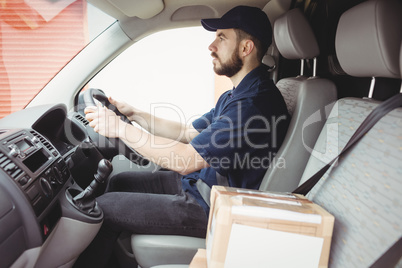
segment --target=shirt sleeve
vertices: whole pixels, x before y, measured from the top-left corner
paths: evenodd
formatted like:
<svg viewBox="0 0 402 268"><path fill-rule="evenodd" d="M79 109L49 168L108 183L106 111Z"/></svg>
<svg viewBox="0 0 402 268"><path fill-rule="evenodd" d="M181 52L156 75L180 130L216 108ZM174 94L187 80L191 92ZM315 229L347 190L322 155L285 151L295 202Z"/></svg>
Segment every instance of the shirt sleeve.
<svg viewBox="0 0 402 268"><path fill-rule="evenodd" d="M202 116L194 121L193 122L192 124L195 129L199 132L201 132L205 129L212 123L214 111L215 109L213 108Z"/></svg>

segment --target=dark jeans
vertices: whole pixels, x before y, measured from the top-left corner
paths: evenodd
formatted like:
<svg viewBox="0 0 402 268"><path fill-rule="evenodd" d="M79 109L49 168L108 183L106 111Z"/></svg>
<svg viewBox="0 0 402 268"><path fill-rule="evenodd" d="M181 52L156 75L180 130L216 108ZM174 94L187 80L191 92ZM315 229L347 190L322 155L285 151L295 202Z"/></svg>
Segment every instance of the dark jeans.
<svg viewBox="0 0 402 268"><path fill-rule="evenodd" d="M137 234L152 234L181 235L199 237L205 238L208 219L204 210L192 196L182 190L181 183L181 175L177 173L169 171L160 171L155 173L147 172L126 172L118 174L111 178L105 194L97 198L97 200L104 213L104 221L99 233L85 251L81 254L74 267L104 267L111 255L115 242L122 231L126 231Z"/></svg>

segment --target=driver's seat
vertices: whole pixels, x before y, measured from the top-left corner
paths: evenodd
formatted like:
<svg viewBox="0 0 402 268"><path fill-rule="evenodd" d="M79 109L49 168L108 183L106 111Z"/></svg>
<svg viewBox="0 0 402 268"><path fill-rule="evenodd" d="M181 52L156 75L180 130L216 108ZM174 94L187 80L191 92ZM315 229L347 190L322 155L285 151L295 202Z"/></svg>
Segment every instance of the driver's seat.
<svg viewBox="0 0 402 268"><path fill-rule="evenodd" d="M277 156L284 158L292 164L286 170L272 165L265 175L260 190L293 191L299 183L310 153L305 146L305 139L309 145L314 146L315 141L318 136L325 121L315 122L314 126L306 128L305 123L309 117L326 106L333 104L336 100L336 87L331 81L315 77L305 77L299 76L295 78L286 78L279 81L277 85L284 96L288 109L292 116L288 132ZM141 268L146 268L162 264L189 264L198 248L205 248L205 239L191 237L171 235L131 235L131 245L136 259ZM301 60L315 58L319 53L317 42L309 23L300 10L295 9L287 12L276 20L274 26L274 37L279 50L283 56L289 59L296 59ZM301 135L303 130L305 135Z"/></svg>

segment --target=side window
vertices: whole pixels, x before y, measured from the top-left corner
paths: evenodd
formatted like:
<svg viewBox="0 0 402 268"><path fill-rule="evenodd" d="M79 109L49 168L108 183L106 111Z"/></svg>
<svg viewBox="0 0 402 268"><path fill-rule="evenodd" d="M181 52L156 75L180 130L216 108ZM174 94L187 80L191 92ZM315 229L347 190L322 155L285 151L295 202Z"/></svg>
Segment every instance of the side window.
<svg viewBox="0 0 402 268"><path fill-rule="evenodd" d="M163 31L144 38L127 49L107 66L89 83L89 87L102 89L107 95L126 102L140 109L151 113L163 118L188 123L211 109L215 103L215 75L213 71L212 59L208 47L213 40L214 34L199 27L179 29Z"/></svg>
<svg viewBox="0 0 402 268"><path fill-rule="evenodd" d="M25 107L52 78L83 48L96 36L116 20L83 0L51 0L31 1L0 1L0 119Z"/></svg>

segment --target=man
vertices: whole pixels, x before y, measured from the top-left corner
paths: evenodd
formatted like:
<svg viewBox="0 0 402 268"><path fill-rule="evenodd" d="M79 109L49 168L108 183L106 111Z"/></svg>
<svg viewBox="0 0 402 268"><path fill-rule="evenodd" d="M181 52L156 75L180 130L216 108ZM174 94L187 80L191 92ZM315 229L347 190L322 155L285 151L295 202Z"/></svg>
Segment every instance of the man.
<svg viewBox="0 0 402 268"><path fill-rule="evenodd" d="M259 9L252 7L240 6L228 11L221 19L205 19L201 21L204 28L210 31L216 31L216 37L209 47L213 61L214 71L219 75L229 76L233 84L233 89L222 94L214 109L195 121L190 126L154 117L131 106L110 98L110 102L131 120L137 122L143 129L124 123L111 111L103 107L90 107L85 110L86 116L94 130L102 135L119 138L148 159L170 171L125 173L118 174L110 180L106 193L97 199L105 215L101 231L79 260L77 264L98 266L109 257L113 244L122 230L134 233L184 235L205 237L209 211L208 198L202 195L199 190L200 184L209 187L218 184L218 178L225 178L230 186L257 189L272 158L283 141L289 122L289 117L285 103L279 91L274 85L261 61L271 42L272 30L266 14ZM172 144L163 148L153 145ZM101 263L93 263L96 259ZM87 258L92 255L97 258Z"/></svg>

